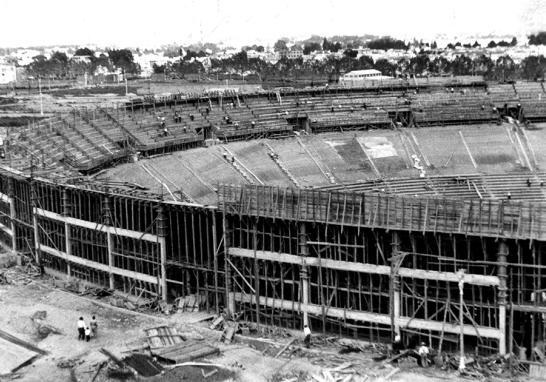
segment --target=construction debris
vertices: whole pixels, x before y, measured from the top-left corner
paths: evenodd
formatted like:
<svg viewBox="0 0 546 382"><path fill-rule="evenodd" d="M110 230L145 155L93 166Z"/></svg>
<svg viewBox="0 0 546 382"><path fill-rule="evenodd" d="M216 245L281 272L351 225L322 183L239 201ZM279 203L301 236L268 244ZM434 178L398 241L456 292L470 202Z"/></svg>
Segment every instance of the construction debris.
<svg viewBox="0 0 546 382"><path fill-rule="evenodd" d="M34 326L37 334L40 339L44 339L50 334L62 334L62 331L55 327L45 322L45 319L47 315L47 311L36 311L31 317Z"/></svg>
<svg viewBox="0 0 546 382"><path fill-rule="evenodd" d="M190 361L211 355L217 354L219 353L219 349L201 341L195 340L189 340L174 345L150 350L152 354L162 360L173 363L181 363Z"/></svg>
<svg viewBox="0 0 546 382"><path fill-rule="evenodd" d="M135 353L123 359L123 362L136 371L140 376L148 377L156 375L162 372L163 370L162 366L153 360L153 358L147 355L143 354Z"/></svg>
<svg viewBox="0 0 546 382"><path fill-rule="evenodd" d="M148 343L151 349L159 348L169 346L175 345L182 342L186 339L182 335L178 333L176 329L165 325L156 327L145 329L146 334Z"/></svg>
<svg viewBox="0 0 546 382"><path fill-rule="evenodd" d="M294 338L288 342L274 357L274 358L278 358L290 345L296 341L296 338Z"/></svg>
<svg viewBox="0 0 546 382"><path fill-rule="evenodd" d="M206 303L206 296L202 294L191 294L184 297L180 297L175 300L175 305L179 311L186 312L192 312L199 311L202 306Z"/></svg>
<svg viewBox="0 0 546 382"><path fill-rule="evenodd" d="M220 341L226 343L226 344L230 344L233 340L235 334L238 330L238 323L227 323L224 330L222 335Z"/></svg>

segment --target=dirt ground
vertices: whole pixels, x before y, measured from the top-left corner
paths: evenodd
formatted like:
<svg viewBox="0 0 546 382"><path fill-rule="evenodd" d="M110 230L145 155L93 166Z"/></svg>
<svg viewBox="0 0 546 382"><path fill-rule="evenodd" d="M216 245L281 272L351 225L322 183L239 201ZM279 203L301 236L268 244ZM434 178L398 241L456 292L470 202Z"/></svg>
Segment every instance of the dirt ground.
<svg viewBox="0 0 546 382"><path fill-rule="evenodd" d="M209 329L210 322L199 320L211 315L205 312L185 313L176 313L169 316L157 313L141 313L111 306L106 301L69 292L55 286L53 279L47 277L39 278L23 277L21 281L0 285L0 326L3 330L48 352L28 365L7 376L0 376L0 381L42 382L55 381L91 381L99 364L108 358L98 350L105 348L120 358L130 354L128 350L140 347L146 343L144 329L164 324L171 325L187 338L201 338L220 349L220 355L205 358L198 361L225 365L226 369L206 378L207 367L179 367L153 377L132 376L129 380L161 382L182 381L231 381L252 382L309 381L314 380L312 376L321 376L325 369L333 369L342 364L362 380L383 381L390 373L389 381L421 381L428 382L460 379L455 371L443 371L434 367L422 369L411 359L402 361L396 366L400 369L394 373L394 367L371 359L378 354L371 345L369 351L339 354L340 347L316 337L310 350L304 349L299 334L277 329L279 336L268 335L263 331L253 337L237 335L232 343L227 345L220 342L221 332ZM76 322L80 315L88 321L93 314L98 318L98 335L89 342L79 341L77 337ZM44 323L58 330L59 334L50 334L45 338L37 333L36 323L32 319L38 310L45 312ZM282 356L274 357L290 339L289 335L296 335L296 340ZM95 380L99 382L118 380L108 377L104 367ZM490 381L502 380L497 377Z"/></svg>

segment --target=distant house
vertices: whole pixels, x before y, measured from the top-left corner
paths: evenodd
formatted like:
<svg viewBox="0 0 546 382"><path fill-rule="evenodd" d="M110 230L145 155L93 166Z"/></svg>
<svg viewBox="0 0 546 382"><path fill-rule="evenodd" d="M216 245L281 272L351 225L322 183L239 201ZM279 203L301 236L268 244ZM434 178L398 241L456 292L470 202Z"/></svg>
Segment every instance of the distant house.
<svg viewBox="0 0 546 382"><path fill-rule="evenodd" d="M297 49L293 49L289 50L283 50L279 52L280 57L283 58L285 57L289 59L296 59L302 57L303 57L303 50Z"/></svg>
<svg viewBox="0 0 546 382"><path fill-rule="evenodd" d="M0 64L0 84L6 84L11 83L16 81L16 69L15 65L4 64Z"/></svg>
<svg viewBox="0 0 546 382"><path fill-rule="evenodd" d="M79 63L83 63L88 64L92 62L92 57L89 55L75 55L72 57L72 61Z"/></svg>

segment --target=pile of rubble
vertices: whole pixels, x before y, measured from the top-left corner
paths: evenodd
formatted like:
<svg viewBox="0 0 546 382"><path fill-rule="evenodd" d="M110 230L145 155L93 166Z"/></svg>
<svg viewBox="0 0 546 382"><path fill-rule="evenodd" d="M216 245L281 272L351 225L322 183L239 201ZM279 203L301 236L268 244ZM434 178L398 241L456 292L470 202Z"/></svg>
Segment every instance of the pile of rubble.
<svg viewBox="0 0 546 382"><path fill-rule="evenodd" d="M27 285L31 283L42 275L39 268L31 264L27 264L26 266L16 266L8 268L0 268L0 284Z"/></svg>

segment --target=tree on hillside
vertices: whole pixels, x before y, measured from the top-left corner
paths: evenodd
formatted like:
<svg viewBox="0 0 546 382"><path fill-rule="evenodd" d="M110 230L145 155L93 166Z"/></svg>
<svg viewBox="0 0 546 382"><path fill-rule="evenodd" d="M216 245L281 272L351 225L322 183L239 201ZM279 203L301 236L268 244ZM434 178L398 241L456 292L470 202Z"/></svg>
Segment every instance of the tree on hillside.
<svg viewBox="0 0 546 382"><path fill-rule="evenodd" d="M401 40L394 39L390 37L385 37L370 41L367 45L369 49L388 50L390 49L407 50L408 46Z"/></svg>
<svg viewBox="0 0 546 382"><path fill-rule="evenodd" d="M529 37L529 44L532 45L546 45L546 32L542 31L535 34L531 34Z"/></svg>
<svg viewBox="0 0 546 382"><path fill-rule="evenodd" d="M114 49L108 51L108 56L114 66L122 69L124 73L128 73L137 74L138 72L138 68L134 61L132 52L128 49Z"/></svg>
<svg viewBox="0 0 546 382"><path fill-rule="evenodd" d="M429 72L437 74L445 74L449 72L450 67L450 63L445 57L441 56L437 56L433 60L429 62Z"/></svg>
<svg viewBox="0 0 546 382"><path fill-rule="evenodd" d="M428 71L429 66L430 62L429 56L425 54L421 54L411 58L409 62L409 69L411 73L415 75L419 75L423 74Z"/></svg>
<svg viewBox="0 0 546 382"><path fill-rule="evenodd" d="M483 54L473 60L473 70L474 74L484 76L485 79L490 79L494 73L494 69L495 65L491 59L491 58Z"/></svg>
<svg viewBox="0 0 546 382"><path fill-rule="evenodd" d="M82 48L79 48L75 51L74 56L89 56L94 57L94 51L86 47Z"/></svg>
<svg viewBox="0 0 546 382"><path fill-rule="evenodd" d="M375 69L380 71L383 75L391 76L395 76L396 74L396 65L392 63L385 59L379 59L375 62L374 67Z"/></svg>
<svg viewBox="0 0 546 382"><path fill-rule="evenodd" d="M344 56L354 59L357 57L359 51L351 49L347 49L343 52Z"/></svg>
<svg viewBox="0 0 546 382"><path fill-rule="evenodd" d="M316 51L320 51L322 48L321 44L316 42L307 42L309 43L305 43L303 49L303 53L304 55L308 55L313 52Z"/></svg>
<svg viewBox="0 0 546 382"><path fill-rule="evenodd" d="M51 75L50 70L49 61L47 57L43 55L40 55L33 57L33 61L28 65L28 72L32 74L33 76L38 77L45 77Z"/></svg>
<svg viewBox="0 0 546 382"><path fill-rule="evenodd" d="M532 80L536 80L540 79L544 80L546 68L546 58L542 55L538 56L529 56L523 59L521 63L521 74L524 79Z"/></svg>
<svg viewBox="0 0 546 382"><path fill-rule="evenodd" d="M372 57L366 55L362 55L364 56L359 57L358 62L358 68L361 69L370 69L374 68L374 61Z"/></svg>
<svg viewBox="0 0 546 382"><path fill-rule="evenodd" d="M510 56L506 55L498 58L495 64L495 75L497 79L504 81L511 80L515 79L516 69L516 64Z"/></svg>
<svg viewBox="0 0 546 382"><path fill-rule="evenodd" d="M277 52L284 51L288 49L286 43L286 41L282 39L279 39L274 45L274 51Z"/></svg>
<svg viewBox="0 0 546 382"><path fill-rule="evenodd" d="M453 75L468 75L472 74L473 70L473 63L471 58L465 55L458 55L451 63L450 68Z"/></svg>

